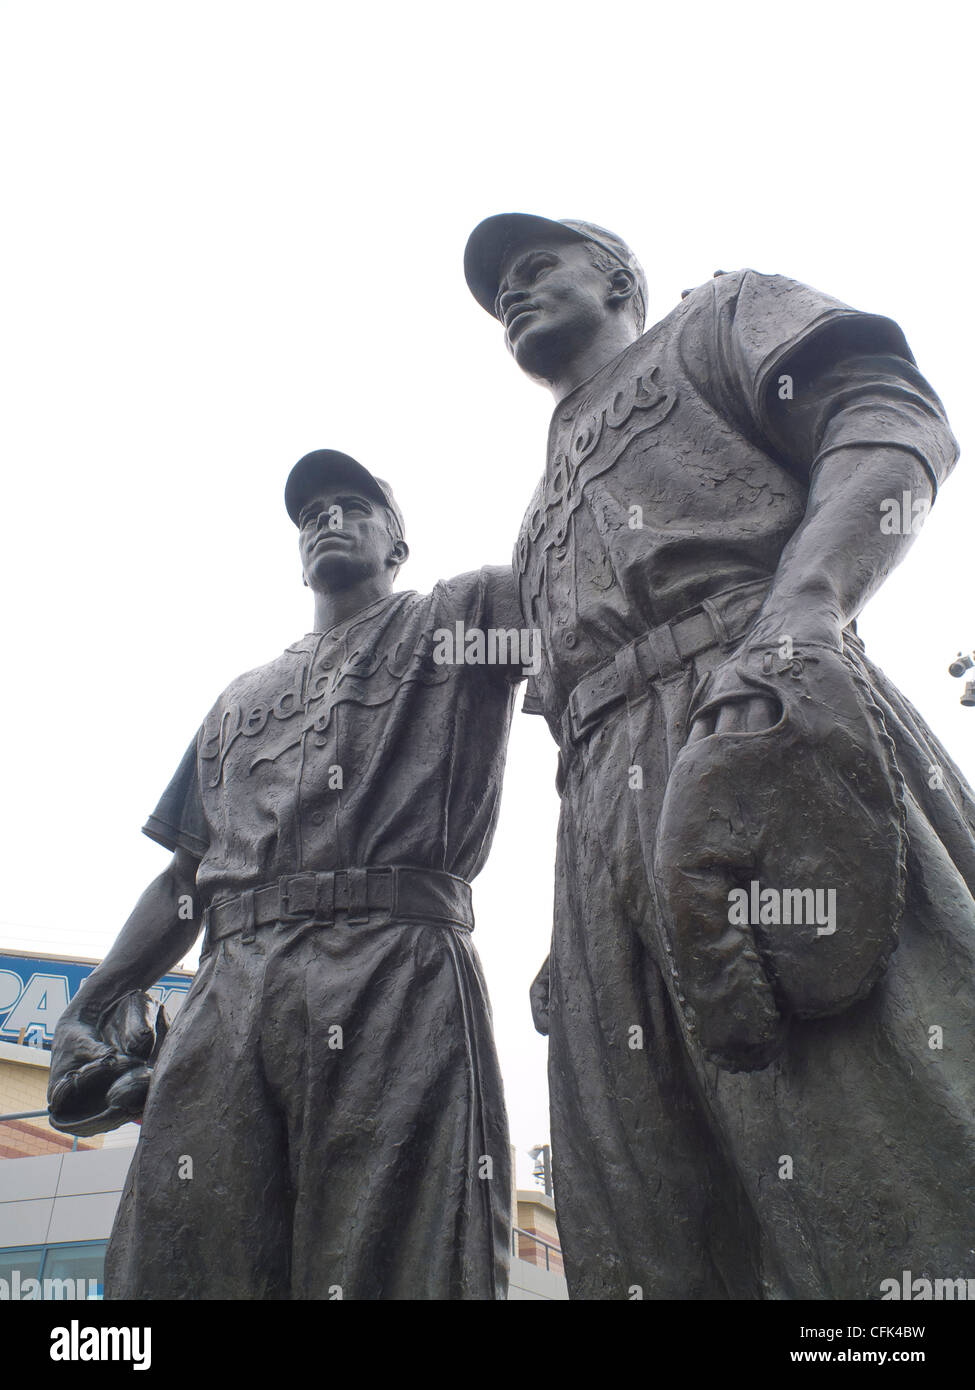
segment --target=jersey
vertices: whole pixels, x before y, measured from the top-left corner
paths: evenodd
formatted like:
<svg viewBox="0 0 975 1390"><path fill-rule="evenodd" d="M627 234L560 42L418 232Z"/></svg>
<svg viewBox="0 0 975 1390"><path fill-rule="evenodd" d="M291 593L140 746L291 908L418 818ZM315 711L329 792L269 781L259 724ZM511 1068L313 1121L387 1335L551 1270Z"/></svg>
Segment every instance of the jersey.
<svg viewBox="0 0 975 1390"><path fill-rule="evenodd" d="M486 989L470 931L425 916L378 913L356 920L267 923L253 938L230 933L204 954L193 987L162 1048L106 1261L108 1298L325 1299L489 1299L505 1298L510 1232L509 1136ZM215 703L144 830L171 850L181 846L199 859L197 890L206 906L297 872L403 865L473 878L488 854L497 815L521 644L458 641L458 632L517 631L519 621L511 569L487 568L438 584L430 594L391 594L328 631L307 634L273 661L234 680ZM179 1182L178 1154L192 1154L206 1182ZM467 661L480 650L502 660ZM494 1180L480 1180L488 1157Z"/></svg>
<svg viewBox="0 0 975 1390"><path fill-rule="evenodd" d="M402 864L474 878L487 858L496 823L515 684L522 679L521 667L511 662L467 664L464 644L453 643L453 660L441 634L516 630L520 622L511 572L501 567L488 567L437 585L430 594L391 594L327 632L307 634L273 661L234 680L215 703L143 830L168 848L183 847L200 860L197 888L206 903L298 872ZM496 643L486 651L513 658L521 649Z"/></svg>
<svg viewBox="0 0 975 1390"><path fill-rule="evenodd" d="M773 576L783 549L803 519L811 471L826 454L846 444L885 444L907 449L921 459L934 491L958 455L939 400L918 371L899 326L886 318L864 314L793 280L747 270L721 276L688 294L677 308L561 402L551 422L547 468L526 514L514 554L524 616L541 631L542 667L525 700L527 712L544 712L554 731L574 685L636 637L722 590Z"/></svg>
<svg viewBox="0 0 975 1390"><path fill-rule="evenodd" d="M515 558L524 615L541 630L542 659L530 712L543 712L563 752L553 939L548 970L549 1073L559 1226L571 1298L668 1299L877 1298L890 1268L971 1270L971 1192L965 1183L930 1183L925 1174L966 1172L972 1127L942 1118L967 1115L972 1072L972 994L958 988L975 960L975 800L944 749L847 631L843 647L880 713L903 781L909 850L905 907L890 967L867 999L827 1019L792 1020L786 1048L764 1070L736 1074L713 1065L682 1021L683 997L661 943L660 892L654 876L661 805L694 716L695 695L757 615L786 545L804 520L811 485L836 451L855 445L906 449L921 463L931 497L958 455L939 400L920 374L898 327L789 280L742 271L705 285L558 405L551 423L547 468L522 526ZM578 730L561 717L573 690L634 640L728 590L747 594L727 635L675 662ZM917 1023L951 1013L954 1052L931 1053ZM796 867L797 883L810 883L813 849ZM782 1154L794 1161L795 1182L780 1182ZM746 808L750 787L732 783Z"/></svg>

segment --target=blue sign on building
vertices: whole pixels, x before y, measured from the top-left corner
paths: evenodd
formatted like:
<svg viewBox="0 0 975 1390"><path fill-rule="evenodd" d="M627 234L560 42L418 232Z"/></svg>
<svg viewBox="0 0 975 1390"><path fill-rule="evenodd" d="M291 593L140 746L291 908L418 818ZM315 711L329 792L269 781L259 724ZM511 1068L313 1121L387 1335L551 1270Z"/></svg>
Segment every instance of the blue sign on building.
<svg viewBox="0 0 975 1390"><path fill-rule="evenodd" d="M0 951L0 1040L15 1042L21 1039L36 1046L49 1046L60 1015L96 965L91 962L80 962L42 956L31 957ZM179 1010L192 980L184 973L165 975L148 993L164 1006L170 1022Z"/></svg>

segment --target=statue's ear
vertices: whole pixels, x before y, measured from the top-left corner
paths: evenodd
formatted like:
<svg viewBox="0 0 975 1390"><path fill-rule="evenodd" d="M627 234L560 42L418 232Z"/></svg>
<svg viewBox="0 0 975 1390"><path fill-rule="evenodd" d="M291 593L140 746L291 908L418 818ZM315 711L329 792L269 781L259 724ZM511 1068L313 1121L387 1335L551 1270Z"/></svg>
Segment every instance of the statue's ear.
<svg viewBox="0 0 975 1390"><path fill-rule="evenodd" d="M631 299L637 290L636 278L630 270L622 266L613 270L609 276L609 291L607 295L607 302L615 307L621 307Z"/></svg>
<svg viewBox="0 0 975 1390"><path fill-rule="evenodd" d="M390 553L389 562L397 567L401 566L409 557L410 552L407 544L404 539L398 538L394 543Z"/></svg>

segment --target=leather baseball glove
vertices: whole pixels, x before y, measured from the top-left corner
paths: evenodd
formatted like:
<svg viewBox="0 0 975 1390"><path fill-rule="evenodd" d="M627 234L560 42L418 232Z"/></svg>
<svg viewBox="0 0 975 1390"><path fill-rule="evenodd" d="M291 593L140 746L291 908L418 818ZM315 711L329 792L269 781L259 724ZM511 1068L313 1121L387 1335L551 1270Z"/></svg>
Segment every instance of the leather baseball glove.
<svg viewBox="0 0 975 1390"><path fill-rule="evenodd" d="M51 1078L48 1095L49 1121L53 1129L85 1137L141 1119L153 1067L169 1025L164 1009L142 991L134 991L123 996L100 1020L94 1033L73 1020L62 1020L53 1040Z"/></svg>
<svg viewBox="0 0 975 1390"><path fill-rule="evenodd" d="M830 1016L865 998L881 975L896 944L905 891L907 845L902 782L881 713L864 678L846 652L810 643L784 657L774 646L745 647L707 679L691 710L691 721L733 701L760 695L775 702L782 713L773 727L757 732L717 733L686 745L675 759L665 794L656 843L654 870L662 930L676 998L687 1027L709 1058L730 1072L765 1068L783 1046L790 1019Z"/></svg>

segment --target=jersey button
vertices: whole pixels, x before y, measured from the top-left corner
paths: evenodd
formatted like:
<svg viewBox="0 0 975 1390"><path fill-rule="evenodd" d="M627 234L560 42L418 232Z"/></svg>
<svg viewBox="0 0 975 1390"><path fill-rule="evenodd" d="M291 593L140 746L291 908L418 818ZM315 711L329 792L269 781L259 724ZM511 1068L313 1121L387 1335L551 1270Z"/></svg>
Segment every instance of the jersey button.
<svg viewBox="0 0 975 1390"><path fill-rule="evenodd" d="M564 634L563 638L564 644L567 648L571 649L575 647L577 643L577 638L574 632L569 631Z"/></svg>
<svg viewBox="0 0 975 1390"><path fill-rule="evenodd" d="M324 824L325 818L324 813L317 811L310 816L311 823L316 826L320 826Z"/></svg>

